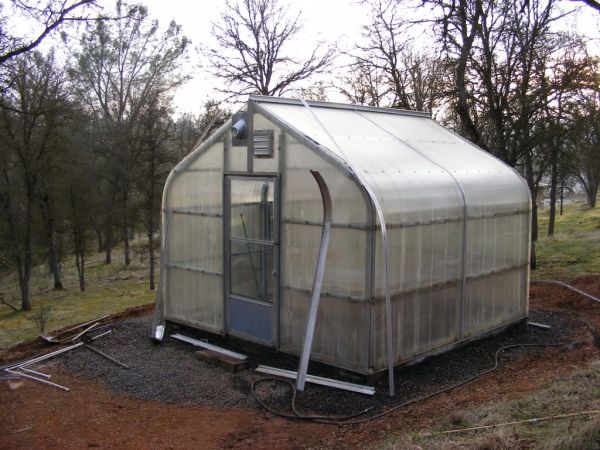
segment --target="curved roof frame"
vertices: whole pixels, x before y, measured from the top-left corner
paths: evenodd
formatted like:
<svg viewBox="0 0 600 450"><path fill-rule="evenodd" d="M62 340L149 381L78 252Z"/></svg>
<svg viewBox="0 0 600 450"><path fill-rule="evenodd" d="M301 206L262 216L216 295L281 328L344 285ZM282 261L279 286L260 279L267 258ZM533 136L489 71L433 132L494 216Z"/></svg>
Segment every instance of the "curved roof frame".
<svg viewBox="0 0 600 450"><path fill-rule="evenodd" d="M369 221L373 230L375 213L378 216L381 228L384 254L384 280L385 292L388 370L388 387L390 396L395 396L394 373L394 352L392 330L392 320L391 301L389 289L389 282L387 232L382 208L375 194L360 172L354 168L349 160L345 160L321 144L310 139L290 124L284 121L261 106L256 102L264 99L260 97L251 97L252 106L268 119L286 129L293 135L304 143L315 152L325 157L341 169L355 181L365 196L369 206ZM303 100L298 101L304 105L337 147L337 143L310 108L309 104ZM368 292L372 292L373 276L370 276L371 285ZM374 270L374 261L372 256L370 271ZM342 108L342 105L334 104L336 108ZM338 145L339 152L344 153ZM343 109L349 109L345 104Z"/></svg>

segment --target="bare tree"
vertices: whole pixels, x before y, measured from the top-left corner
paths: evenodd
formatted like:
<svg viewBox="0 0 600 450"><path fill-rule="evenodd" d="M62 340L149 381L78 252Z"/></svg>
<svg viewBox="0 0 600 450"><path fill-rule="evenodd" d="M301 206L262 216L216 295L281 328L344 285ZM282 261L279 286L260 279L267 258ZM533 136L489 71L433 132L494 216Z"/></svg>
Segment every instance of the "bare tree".
<svg viewBox="0 0 600 450"><path fill-rule="evenodd" d="M575 154L577 164L577 176L586 194L588 206L593 209L596 205L598 191L600 187L600 92L593 95L587 96L581 100L581 106L576 114L573 134Z"/></svg>
<svg viewBox="0 0 600 450"><path fill-rule="evenodd" d="M59 0L36 1L20 0L11 0L7 3L0 4L0 65L17 56L35 49L46 37L66 23L90 20L89 11L90 7L96 6L97 0L75 0L71 1ZM26 36L12 33L8 24L9 19L13 19L15 14L19 14L21 20L33 21L36 29Z"/></svg>
<svg viewBox="0 0 600 450"><path fill-rule="evenodd" d="M340 93L351 103L379 107L384 105L383 99L387 93L385 78L381 70L373 66L368 62L360 58L356 58L354 63L350 66L347 75L342 77L338 88Z"/></svg>
<svg viewBox="0 0 600 450"><path fill-rule="evenodd" d="M583 2L583 3L599 12L600 12L600 2L596 0L573 0L571 1L576 1Z"/></svg>
<svg viewBox="0 0 600 450"><path fill-rule="evenodd" d="M437 107L444 96L446 89L444 85L447 66L443 58L433 57L428 50L416 51L412 45L409 30L412 23L406 19L396 0L367 0L363 2L370 8L369 22L363 27L362 40L357 45L352 55L356 62L350 66L351 78L348 86L357 96L359 101L363 95L368 102L382 106L431 112ZM348 89L341 89L349 94Z"/></svg>
<svg viewBox="0 0 600 450"><path fill-rule="evenodd" d="M217 46L207 50L206 54L213 67L215 76L223 81L224 87L220 90L232 98L238 98L249 94L280 95L286 92L295 84L327 69L335 54L331 47L321 51L323 43L315 43L311 52L304 58L286 52L286 47L293 39L297 39L302 27L300 14L292 15L286 7L280 4L278 0L226 0L224 10L219 21L211 23Z"/></svg>
<svg viewBox="0 0 600 450"><path fill-rule="evenodd" d="M141 219L147 238L147 246L149 258L149 286L150 290L155 290L155 254L158 242L155 237L160 225L161 194L163 186L170 169L175 161L167 145L174 132L174 124L170 118L171 108L168 100L161 103L160 96L153 96L142 113L137 131L138 137L137 141L141 147L140 158L141 177L138 178L138 190L142 198Z"/></svg>

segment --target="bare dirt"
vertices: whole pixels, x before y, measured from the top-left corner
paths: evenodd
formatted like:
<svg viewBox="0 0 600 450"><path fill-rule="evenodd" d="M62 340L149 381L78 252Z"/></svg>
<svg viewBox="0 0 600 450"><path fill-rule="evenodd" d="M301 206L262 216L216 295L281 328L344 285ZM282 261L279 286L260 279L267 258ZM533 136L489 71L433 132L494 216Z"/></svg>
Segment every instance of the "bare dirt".
<svg viewBox="0 0 600 450"><path fill-rule="evenodd" d="M376 412L459 381L492 366L494 351L504 345L520 342L536 343L580 340L578 345L542 348L532 347L510 350L500 358L500 369L468 384L363 425L339 426L293 421L276 417L262 410L250 396L249 386L261 376L251 371L230 374L196 359L190 345L170 340L153 347L147 339L148 309L135 310L112 320L116 328L111 335L97 341L96 345L130 365L129 372L84 349L78 349L35 368L52 375L52 380L70 388L67 393L33 382L3 382L0 386L0 448L284 448L353 448L371 446L391 432L439 425L442 418L459 409L499 399L517 398L561 377L566 377L600 356L582 319L600 331L600 305L557 286L532 283L530 298L531 320L552 325L549 331L531 327L517 327L501 334L398 372L398 396L391 400L386 394L385 379L377 386L379 394L369 397L312 386L298 399L301 410L343 414L373 405ZM268 386L259 392L277 408L286 409L289 396L282 387ZM40 352L41 343L29 343L0 356L0 364ZM572 285L600 297L600 275L573 280ZM269 355L266 362L283 367L294 364L296 359L281 355ZM316 365L311 370L326 374L329 369Z"/></svg>

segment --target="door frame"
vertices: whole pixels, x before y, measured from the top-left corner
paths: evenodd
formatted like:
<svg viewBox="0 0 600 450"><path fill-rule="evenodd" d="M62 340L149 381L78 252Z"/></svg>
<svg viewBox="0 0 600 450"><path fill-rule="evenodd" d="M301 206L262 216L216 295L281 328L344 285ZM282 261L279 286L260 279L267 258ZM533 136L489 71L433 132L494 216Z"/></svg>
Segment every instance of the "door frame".
<svg viewBox="0 0 600 450"><path fill-rule="evenodd" d="M225 336L229 335L270 347L279 348L280 284L280 228L281 218L280 174L267 172L239 172L225 171L223 177L223 279L223 291L224 321L223 328ZM230 324L231 308L230 304L231 298L231 246L230 242L231 214L231 180L266 181L273 182L274 187L273 208L273 226L272 233L273 261L272 337L272 343L253 336L231 330ZM253 303L249 298L248 302ZM240 299L240 295L235 297Z"/></svg>

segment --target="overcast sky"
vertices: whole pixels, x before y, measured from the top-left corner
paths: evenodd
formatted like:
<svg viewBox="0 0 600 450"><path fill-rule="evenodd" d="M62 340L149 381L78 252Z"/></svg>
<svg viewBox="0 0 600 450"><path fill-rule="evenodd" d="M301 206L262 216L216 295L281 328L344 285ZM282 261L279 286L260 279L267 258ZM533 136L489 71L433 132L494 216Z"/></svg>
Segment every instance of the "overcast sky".
<svg viewBox="0 0 600 450"><path fill-rule="evenodd" d="M192 40L194 50L191 54L193 80L178 90L174 98L178 113L189 112L196 114L201 112L203 103L208 99L222 99L214 89L218 81L211 77L207 68L201 68L202 61L196 49L212 44L213 40L211 33L211 21L219 19L219 12L224 6L224 0L137 0L148 7L150 15L158 19L163 28L173 19L182 26L184 34ZM367 6L362 6L355 0L305 0L301 1L287 0L292 12L301 10L304 26L300 38L291 43L288 50L301 54L312 49L320 39L336 46L342 50L348 50L360 39L361 26L367 22ZM566 28L574 28L588 36L599 37L600 15L588 7L582 7L582 13L560 22ZM108 11L114 10L115 0L100 0L99 3ZM578 2L564 1L564 5L569 6L582 4ZM333 97L332 100L341 101L339 97Z"/></svg>
<svg viewBox="0 0 600 450"><path fill-rule="evenodd" d="M304 0L300 2L290 2L290 11L299 11L301 7L304 24L300 39L290 44L291 51L301 53L313 47L320 40L338 44L338 47L349 47L349 43L355 42L361 26L365 19L365 8L351 0ZM141 0L148 8L151 16L158 18L161 25L167 25L172 19L182 26L184 34L191 39L194 49L211 44L212 40L210 23L219 17L219 12L224 6L224 0L202 0L198 1L182 0ZM187 112L200 113L202 105L208 98L219 98L219 94L215 91L217 80L213 80L206 69L198 67L202 62L196 51L193 51L191 59L194 63L194 79L178 91L174 100L179 112ZM102 0L102 4L109 9L115 4L112 0Z"/></svg>

